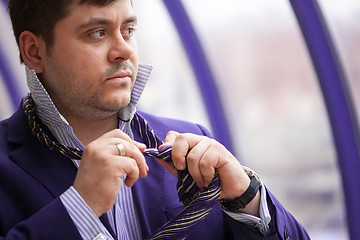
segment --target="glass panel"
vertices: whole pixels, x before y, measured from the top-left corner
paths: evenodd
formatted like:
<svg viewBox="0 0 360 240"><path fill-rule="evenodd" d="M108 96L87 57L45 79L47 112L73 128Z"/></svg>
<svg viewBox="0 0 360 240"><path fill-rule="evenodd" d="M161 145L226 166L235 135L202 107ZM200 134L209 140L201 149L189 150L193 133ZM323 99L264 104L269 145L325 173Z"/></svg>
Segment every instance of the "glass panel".
<svg viewBox="0 0 360 240"><path fill-rule="evenodd" d="M357 114L360 114L360 93L359 95L360 87L360 43L360 28L358 23L360 22L360 1L356 0L339 1L335 0L318 0L329 28L330 33L334 40L336 49L342 62L349 85Z"/></svg>
<svg viewBox="0 0 360 240"><path fill-rule="evenodd" d="M5 6L1 1L0 3L0 27L2 34L0 34L0 38L1 58L6 61L5 67L12 73L16 82L19 91L25 95L28 90L26 84L24 67L20 64L19 57L19 53L13 33L9 16ZM14 112L13 106L7 92L6 86L4 85L4 81L3 77L0 72L0 102L1 100L0 109L0 120L8 117ZM20 103L20 102L15 104L16 108Z"/></svg>
<svg viewBox="0 0 360 240"><path fill-rule="evenodd" d="M240 158L242 163L256 170L263 179L266 185L295 217L305 226L313 239L346 239L341 185L331 133L324 104L311 61L291 7L287 1L280 0L228 1L204 0L183 0L185 5L198 32L216 77L219 89L226 106L227 118L232 119L231 130L237 151L236 155Z"/></svg>
<svg viewBox="0 0 360 240"><path fill-rule="evenodd" d="M139 103L139 108L148 112L159 115L202 123L204 126L209 127L207 117L194 75L175 28L169 15L161 0L135 0L134 3L134 8L138 18L138 24L136 36L138 43L140 57L140 61L152 64L154 68L147 86Z"/></svg>

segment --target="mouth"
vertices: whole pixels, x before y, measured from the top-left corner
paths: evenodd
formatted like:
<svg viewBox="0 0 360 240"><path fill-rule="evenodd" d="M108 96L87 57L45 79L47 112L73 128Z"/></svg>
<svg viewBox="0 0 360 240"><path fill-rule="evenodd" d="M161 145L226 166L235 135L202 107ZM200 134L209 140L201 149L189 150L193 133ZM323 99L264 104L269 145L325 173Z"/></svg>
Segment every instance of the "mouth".
<svg viewBox="0 0 360 240"><path fill-rule="evenodd" d="M126 83L131 82L131 78L132 76L131 72L127 71L118 73L106 79L106 81L116 82L119 83L123 84Z"/></svg>

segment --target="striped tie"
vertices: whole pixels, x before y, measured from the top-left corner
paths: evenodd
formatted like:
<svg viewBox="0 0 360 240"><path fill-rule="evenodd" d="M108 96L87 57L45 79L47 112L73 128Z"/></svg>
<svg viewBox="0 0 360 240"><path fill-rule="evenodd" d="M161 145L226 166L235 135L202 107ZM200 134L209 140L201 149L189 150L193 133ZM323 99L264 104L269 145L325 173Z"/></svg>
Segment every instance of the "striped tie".
<svg viewBox="0 0 360 240"><path fill-rule="evenodd" d="M221 191L219 178L216 172L212 182L207 189L200 193L193 179L187 169L178 172L178 178L177 187L180 202L185 205L184 210L149 236L147 239L184 239L187 235L191 233L193 227L198 223L204 219L216 203ZM25 97L23 104L23 108L28 117L30 127L33 133L39 140L43 144L49 147L50 150L57 152L71 159L81 159L82 153L81 149L68 147L56 141L52 140L40 126L40 121L36 115L35 106L30 94ZM168 146L160 150L157 149L163 142L154 133L151 127L142 116L136 113L133 119L132 124L133 128L137 131L147 147L147 148L142 154L164 160L165 162L173 164L171 158L171 154L172 146Z"/></svg>

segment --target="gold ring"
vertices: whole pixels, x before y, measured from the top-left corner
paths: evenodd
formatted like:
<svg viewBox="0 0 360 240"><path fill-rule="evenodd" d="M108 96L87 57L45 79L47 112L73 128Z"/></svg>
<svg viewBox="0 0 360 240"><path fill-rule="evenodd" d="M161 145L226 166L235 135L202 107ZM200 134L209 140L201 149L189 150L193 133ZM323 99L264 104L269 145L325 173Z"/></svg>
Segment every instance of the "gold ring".
<svg viewBox="0 0 360 240"><path fill-rule="evenodd" d="M124 146L122 145L124 144L118 143L120 144L116 144L117 149L118 148L120 156L125 156L126 155Z"/></svg>

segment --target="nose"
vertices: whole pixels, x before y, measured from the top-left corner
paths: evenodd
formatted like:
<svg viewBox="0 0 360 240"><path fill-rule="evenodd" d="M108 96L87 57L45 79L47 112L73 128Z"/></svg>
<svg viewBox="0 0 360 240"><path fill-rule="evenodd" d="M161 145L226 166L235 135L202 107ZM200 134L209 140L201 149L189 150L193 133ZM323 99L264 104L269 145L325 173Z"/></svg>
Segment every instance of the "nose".
<svg viewBox="0 0 360 240"><path fill-rule="evenodd" d="M116 36L112 39L110 51L109 49L109 61L112 62L121 61L125 61L129 59L133 56L134 51L134 47L130 45L127 41L126 42L120 33L118 36Z"/></svg>

